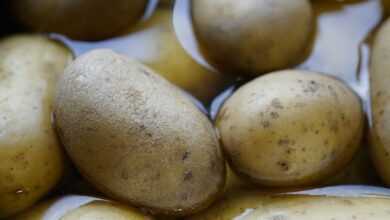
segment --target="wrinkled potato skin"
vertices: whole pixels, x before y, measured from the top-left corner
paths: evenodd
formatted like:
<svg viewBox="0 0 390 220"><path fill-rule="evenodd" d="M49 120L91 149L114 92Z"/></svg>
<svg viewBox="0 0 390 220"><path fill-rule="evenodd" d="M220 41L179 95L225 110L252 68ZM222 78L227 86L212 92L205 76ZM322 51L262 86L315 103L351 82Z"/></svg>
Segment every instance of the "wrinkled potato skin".
<svg viewBox="0 0 390 220"><path fill-rule="evenodd" d="M370 72L371 104L372 109L371 146L373 160L378 172L384 181L389 185L390 183L390 138L389 134L390 130L390 93L389 89L390 75L388 71L390 67L389 57L390 53L390 43L389 39L390 35L390 22L388 19L380 29L375 38L372 52Z"/></svg>
<svg viewBox="0 0 390 220"><path fill-rule="evenodd" d="M73 161L83 175L101 191L121 201L148 208L153 212L177 215L183 215L197 211L210 204L223 188L225 177L225 164L214 128L206 116L201 113L182 92L142 64L108 50L96 50L80 57L67 68L60 84L56 99L55 112L56 123L62 142Z"/></svg>
<svg viewBox="0 0 390 220"><path fill-rule="evenodd" d="M360 219L381 220L390 218L389 209L390 197L372 196L343 197L323 196L295 195L288 195L263 193L253 190L241 190L226 194L224 198L205 211L193 216L188 220L250 220L254 219L259 220L310 220L323 220L338 219L347 220ZM348 186L344 188L348 191Z"/></svg>
<svg viewBox="0 0 390 220"><path fill-rule="evenodd" d="M148 0L123 0L106 2L106 0L18 0L14 0L9 3L11 12L17 21L31 30L39 32L51 32L60 33L74 39L83 40L100 40L115 36L125 29L134 24L142 17Z"/></svg>
<svg viewBox="0 0 390 220"><path fill-rule="evenodd" d="M62 215L58 220L94 220L98 219L111 220L152 220L152 218L128 206L123 205L109 201L104 200L96 200L88 203L75 208L71 209ZM31 209L13 218L13 220L40 220L44 219L44 216L48 214L49 210L59 213L69 204L64 203L58 206L58 204L64 200L62 197L57 199L50 200L48 201L42 202ZM74 202L72 202L72 205L75 205ZM56 208L52 207L56 206Z"/></svg>
<svg viewBox="0 0 390 220"><path fill-rule="evenodd" d="M180 87L199 99L204 103L209 103L213 98L219 94L231 79L220 73L210 71L196 62L183 48L176 36L172 20L173 18L171 9L162 8L156 10L153 16L149 19L139 24L131 33L141 33L147 31L153 31L153 40L146 46L150 47L154 47L149 50L157 51L157 57L153 59L144 61L143 62L154 69L158 73L172 83ZM145 36L145 38L150 39L150 37Z"/></svg>
<svg viewBox="0 0 390 220"><path fill-rule="evenodd" d="M51 114L57 80L72 57L70 52L63 46L44 37L31 35L19 35L0 40L0 101L0 133L0 218L20 211L32 205L52 188L59 180L62 175L64 166L63 159L63 154L51 123Z"/></svg>
<svg viewBox="0 0 390 220"><path fill-rule="evenodd" d="M305 48L309 45L309 41L312 28L312 10L309 1L305 0L248 0L244 1L228 0L197 0L192 2L192 12L194 28L201 47L204 51L204 54L208 61L222 72L255 76L271 71L285 68L295 64L303 58Z"/></svg>
<svg viewBox="0 0 390 220"><path fill-rule="evenodd" d="M292 187L305 186L321 183L341 170L350 162L357 151L361 140L364 121L360 100L352 91L341 82L331 77L315 73L291 70L272 73L256 79L237 90L225 103L218 114L216 124L221 136L223 146L234 170L249 177L258 184L272 187L281 186L288 186Z"/></svg>

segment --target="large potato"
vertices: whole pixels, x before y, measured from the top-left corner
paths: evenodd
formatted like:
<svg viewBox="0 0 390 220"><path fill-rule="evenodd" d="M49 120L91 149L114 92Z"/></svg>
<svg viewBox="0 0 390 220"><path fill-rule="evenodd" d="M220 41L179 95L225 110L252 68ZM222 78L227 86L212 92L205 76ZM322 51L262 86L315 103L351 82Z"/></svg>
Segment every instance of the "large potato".
<svg viewBox="0 0 390 220"><path fill-rule="evenodd" d="M191 57L182 47L176 36L172 21L172 11L168 9L158 9L151 18L139 24L136 28L132 30L132 34L127 37L127 41L130 42L130 48L136 48L143 44L142 49L128 51L131 53L138 53L134 56L141 54L148 54L140 57L141 61L150 66L160 74L174 84L182 88L202 101L208 103L224 88L228 81L224 75L219 73L210 71L203 67L194 60ZM145 53L145 48L148 51Z"/></svg>
<svg viewBox="0 0 390 220"><path fill-rule="evenodd" d="M54 32L63 34L75 39L88 40L97 40L112 37L118 34L129 26L136 23L140 19L143 14L148 0L119 0L114 1L98 0L13 0L8 2L12 14L18 22L30 29L39 32Z"/></svg>
<svg viewBox="0 0 390 220"><path fill-rule="evenodd" d="M63 174L63 158L61 149L51 123L51 115L56 84L58 78L71 58L70 52L63 46L44 37L29 35L19 35L0 40L0 156L0 218L17 212L30 206L52 189Z"/></svg>
<svg viewBox="0 0 390 220"><path fill-rule="evenodd" d="M288 70L273 73L256 79L237 90L224 104L217 116L216 125L220 132L223 145L234 170L249 177L259 184L270 186L299 186L316 184L325 180L345 167L351 160L359 147L362 135L364 120L361 104L357 95L339 80L320 74L295 70Z"/></svg>
<svg viewBox="0 0 390 220"><path fill-rule="evenodd" d="M80 196L65 196L63 197L43 202L42 202L33 208L13 218L13 220L41 220L45 219L68 220L95 220L99 219L103 220L152 220L152 218L132 208L113 202L92 197Z"/></svg>
<svg viewBox="0 0 390 220"><path fill-rule="evenodd" d="M301 59L305 49L309 44L309 39L312 27L312 11L311 6L308 0L248 0L244 1L230 0L197 0L192 2L192 13L195 31L199 41L200 45L204 50L206 58L215 66L223 72L239 74L245 74L254 76L277 69L282 69L295 64Z"/></svg>
<svg viewBox="0 0 390 220"><path fill-rule="evenodd" d="M390 218L389 208L390 204L390 195L388 189L372 187L358 186L339 186L337 187L322 188L315 190L298 192L290 195L284 194L271 194L250 190L238 191L228 194L220 201L207 210L192 217L188 220L250 220L254 219L259 220L330 220L334 219L339 220L356 220L360 219L371 220L382 220Z"/></svg>
<svg viewBox="0 0 390 220"><path fill-rule="evenodd" d="M205 115L201 113L183 93L151 70L138 62L107 50L96 50L80 57L67 68L59 86L55 107L55 119L59 134L71 158L83 175L101 191L119 200L148 208L153 212L182 215L198 211L212 202L223 188L225 177L225 165L214 128Z"/></svg>
<svg viewBox="0 0 390 220"><path fill-rule="evenodd" d="M370 78L372 117L371 135L372 147L372 153L374 162L379 173L383 179L388 184L390 184L390 138L389 134L390 130L390 92L389 88L390 76L389 72L390 64L390 21L388 19L377 34L373 46L370 71Z"/></svg>

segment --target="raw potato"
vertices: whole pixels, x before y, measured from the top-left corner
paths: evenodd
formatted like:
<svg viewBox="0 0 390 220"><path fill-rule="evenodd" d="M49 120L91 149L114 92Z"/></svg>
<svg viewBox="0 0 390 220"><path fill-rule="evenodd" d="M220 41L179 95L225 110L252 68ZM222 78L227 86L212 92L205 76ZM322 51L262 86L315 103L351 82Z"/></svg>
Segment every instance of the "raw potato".
<svg viewBox="0 0 390 220"><path fill-rule="evenodd" d="M256 76L273 70L282 69L295 64L302 59L306 47L310 44L309 40L312 27L312 11L311 6L308 0L248 0L244 1L230 0L197 0L192 2L192 13L195 31L201 46L207 59L216 67L223 72Z"/></svg>
<svg viewBox="0 0 390 220"><path fill-rule="evenodd" d="M305 191L297 193L298 195L271 194L248 190L238 191L228 194L220 201L207 210L192 217L188 220L250 220L254 219L259 220L356 220L362 219L367 220L384 220L390 218L390 197L387 189L382 188L359 186L340 186L334 187L323 188L313 191Z"/></svg>
<svg viewBox="0 0 390 220"><path fill-rule="evenodd" d="M59 180L63 172L63 153L60 147L51 123L51 115L55 89L58 77L63 72L66 65L72 58L70 51L61 45L44 37L32 35L19 35L0 40L0 135L0 218L20 211L32 205L50 190Z"/></svg>
<svg viewBox="0 0 390 220"><path fill-rule="evenodd" d="M390 75L388 71L390 67L390 43L389 39L390 35L390 20L387 20L380 29L375 38L372 52L370 72L370 78L372 117L371 137L372 145L371 143L373 160L379 173L384 181L390 186L390 138L389 134L390 130L390 91L389 89Z"/></svg>
<svg viewBox="0 0 390 220"><path fill-rule="evenodd" d="M169 9L157 9L152 17L146 21L142 22L132 31L128 38L129 42L135 42L139 45L143 45L148 49L147 56L141 60L171 82L187 91L205 103L209 102L224 88L228 81L227 77L222 74L210 71L203 67L191 58L183 48L177 38L173 27L172 18L172 11ZM141 48L138 53L145 53ZM136 47L134 44L129 47Z"/></svg>
<svg viewBox="0 0 390 220"><path fill-rule="evenodd" d="M195 212L209 205L223 189L225 178L225 164L214 128L206 116L202 114L182 92L159 76L150 69L136 61L107 50L96 50L80 57L67 68L60 83L55 108L55 119L60 137L71 158L83 175L101 191L121 201L148 208L153 212L164 213L172 215L183 215Z"/></svg>
<svg viewBox="0 0 390 220"><path fill-rule="evenodd" d="M42 202L33 208L13 218L13 220L40 220L47 219L70 220L95 220L99 219L103 220L152 220L152 218L130 207L109 201L85 196L66 196L59 198L43 202Z"/></svg>
<svg viewBox="0 0 390 220"><path fill-rule="evenodd" d="M237 90L224 104L217 116L216 125L219 130L224 148L234 170L249 177L259 184L275 187L280 186L289 186L293 187L311 185L321 183L341 170L349 163L357 151L361 141L364 119L360 100L347 86L334 78L316 73L294 70L288 70L273 73L256 79Z"/></svg>
<svg viewBox="0 0 390 220"><path fill-rule="evenodd" d="M144 13L148 0L119 0L108 2L105 0L18 0L12 0L10 3L10 9L16 20L31 30L39 32L51 32L60 33L72 38L82 40L98 40L113 37L125 29L134 24L139 20Z"/></svg>

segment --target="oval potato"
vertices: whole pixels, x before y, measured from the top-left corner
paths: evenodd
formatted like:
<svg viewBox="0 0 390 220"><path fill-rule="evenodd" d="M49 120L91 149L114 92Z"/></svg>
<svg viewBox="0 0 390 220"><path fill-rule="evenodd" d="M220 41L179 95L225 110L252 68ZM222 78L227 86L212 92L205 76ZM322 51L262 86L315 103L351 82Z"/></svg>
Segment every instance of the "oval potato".
<svg viewBox="0 0 390 220"><path fill-rule="evenodd" d="M9 1L9 6L11 13L17 21L33 31L40 32L53 32L63 34L71 38L82 40L99 40L113 37L138 21L144 13L148 0L120 0L108 2L104 0L18 0Z"/></svg>
<svg viewBox="0 0 390 220"><path fill-rule="evenodd" d="M225 164L214 128L210 122L181 91L148 68L138 62L108 50L95 50L80 57L66 69L58 90L55 107L55 121L61 140L74 163L85 177L101 191L121 201L148 208L153 212L177 215L183 215L198 211L210 204L223 189L225 178Z"/></svg>
<svg viewBox="0 0 390 220"><path fill-rule="evenodd" d="M274 70L283 69L299 62L303 57L305 49L309 44L309 40L312 27L312 10L309 0L248 0L244 1L230 0L197 0L192 2L192 13L195 32L205 56L209 62L222 72L253 76L257 76L264 73Z"/></svg>
<svg viewBox="0 0 390 220"><path fill-rule="evenodd" d="M58 78L63 72L66 65L72 58L70 51L63 46L42 36L28 35L18 35L0 39L0 160L0 218L20 211L32 205L55 186L62 175L64 166L63 154L52 126L51 115L53 108L54 95Z"/></svg>
<svg viewBox="0 0 390 220"><path fill-rule="evenodd" d="M281 186L299 187L321 183L344 168L350 162L360 146L364 124L364 118L361 104L359 98L353 91L340 81L328 76L316 73L294 70L287 70L269 74L251 81L237 90L224 104L218 114L216 124L221 136L222 144L233 169L239 173L249 177L258 184L274 187Z"/></svg>

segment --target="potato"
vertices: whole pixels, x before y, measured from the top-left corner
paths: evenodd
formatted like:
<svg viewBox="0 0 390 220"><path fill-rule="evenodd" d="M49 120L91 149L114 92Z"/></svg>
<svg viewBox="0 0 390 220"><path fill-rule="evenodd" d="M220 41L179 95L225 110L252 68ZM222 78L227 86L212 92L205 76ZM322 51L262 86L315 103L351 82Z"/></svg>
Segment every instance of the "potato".
<svg viewBox="0 0 390 220"><path fill-rule="evenodd" d="M192 2L192 11L194 27L200 45L204 51L206 57L215 67L223 72L256 76L274 70L286 68L299 62L303 56L305 48L309 45L309 40L312 27L312 11L311 6L308 0L248 0L244 1L230 0L197 0Z"/></svg>
<svg viewBox="0 0 390 220"><path fill-rule="evenodd" d="M10 215L29 207L49 191L59 180L62 175L64 166L63 153L61 149L51 123L51 115L55 89L58 77L64 70L65 66L72 58L70 51L61 45L44 37L32 35L17 35L0 40L0 160L0 218Z"/></svg>
<svg viewBox="0 0 390 220"><path fill-rule="evenodd" d="M205 103L209 103L225 86L231 80L222 74L208 70L196 62L191 57L183 48L176 36L172 21L172 11L168 9L157 9L153 16L149 19L139 24L136 28L132 30L125 43L129 45L129 48L139 48L140 44L143 48L131 50L129 55L133 57L139 57L142 62L150 66L169 81L187 91ZM145 56L145 49L147 51Z"/></svg>
<svg viewBox="0 0 390 220"><path fill-rule="evenodd" d="M139 20L144 13L148 0L123 0L107 2L106 0L15 0L9 1L9 7L12 14L18 22L29 29L39 32L53 32L63 34L74 39L85 40L99 40L115 36L125 29L134 24Z"/></svg>
<svg viewBox="0 0 390 220"><path fill-rule="evenodd" d="M55 120L59 135L69 155L84 177L104 193L118 200L148 208L153 212L174 215L183 215L195 212L209 205L223 189L225 178L225 164L214 128L206 116L202 114L182 92L159 76L150 69L136 61L107 50L95 50L80 57L66 69L58 90L55 107Z"/></svg>
<svg viewBox="0 0 390 220"><path fill-rule="evenodd" d="M259 184L273 187L284 186L294 187L311 185L321 183L344 168L351 160L359 147L362 136L364 120L361 104L357 95L341 82L334 78L316 73L294 70L287 70L270 74L253 80L236 91L224 104L218 114L216 121L216 125L219 130L224 148L234 170L250 178Z"/></svg>
<svg viewBox="0 0 390 220"><path fill-rule="evenodd" d="M380 29L375 38L373 46L370 70L371 105L372 115L371 138L372 155L374 163L380 175L385 182L390 186L390 140L389 136L390 128L390 104L389 100L390 96L390 92L388 88L388 84L390 81L390 75L388 71L390 67L389 61L390 47L390 42L388 39L390 36L390 20L387 20Z"/></svg>
<svg viewBox="0 0 390 220"><path fill-rule="evenodd" d="M271 194L248 190L242 191L238 191L226 195L224 199L220 201L207 210L192 217L188 220L249 220L253 219L260 220L304 220L308 219L313 220L325 220L338 219L343 220L352 219L360 219L381 220L390 218L389 210L390 200L388 189L376 187L356 186L340 186L336 187L331 187L323 188L312 191L305 191L292 194Z"/></svg>
<svg viewBox="0 0 390 220"><path fill-rule="evenodd" d="M64 196L64 197L53 199L48 201L42 202L33 208L13 218L15 220L38 220L47 219L70 220L94 220L98 219L111 220L152 220L152 218L132 208L113 202L92 197L80 196Z"/></svg>

